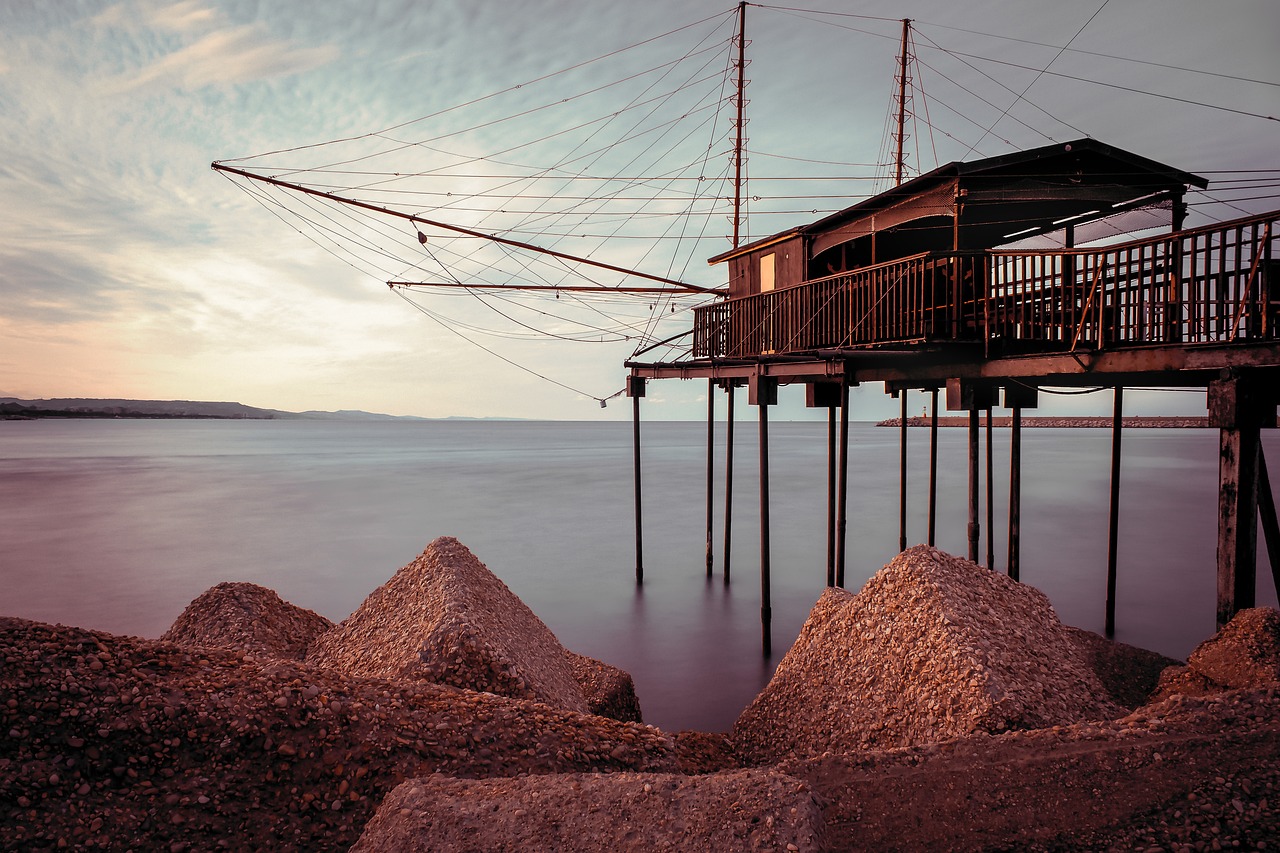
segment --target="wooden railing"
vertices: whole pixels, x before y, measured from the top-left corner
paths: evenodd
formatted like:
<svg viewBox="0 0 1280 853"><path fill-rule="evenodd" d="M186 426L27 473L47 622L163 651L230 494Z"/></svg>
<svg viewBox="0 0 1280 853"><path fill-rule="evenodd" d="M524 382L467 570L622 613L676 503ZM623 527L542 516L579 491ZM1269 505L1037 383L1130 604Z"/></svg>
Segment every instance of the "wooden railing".
<svg viewBox="0 0 1280 853"><path fill-rule="evenodd" d="M1166 343L1197 344L1280 337L1280 211L1226 223L1102 248L1045 252L1000 251L919 255L806 282L789 288L719 302L695 310L694 358L753 356L918 341L988 341L1010 348L1065 349Z"/></svg>

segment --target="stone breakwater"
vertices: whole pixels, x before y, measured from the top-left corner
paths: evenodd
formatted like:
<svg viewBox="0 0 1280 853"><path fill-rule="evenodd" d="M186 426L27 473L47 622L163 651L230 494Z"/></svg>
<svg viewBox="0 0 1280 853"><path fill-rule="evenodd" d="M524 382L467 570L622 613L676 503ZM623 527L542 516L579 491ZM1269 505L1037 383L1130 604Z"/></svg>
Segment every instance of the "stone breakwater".
<svg viewBox="0 0 1280 853"><path fill-rule="evenodd" d="M1244 612L1182 664L1063 626L1039 592L928 547L909 548L856 593L826 591L770 683L729 733L667 732L643 724L630 678L613 666L569 653L460 542L438 539L337 626L252 584L222 584L197 598L160 641L0 617L0 849L530 850L1150 849L1276 849L1280 830L1280 613L1261 609Z"/></svg>

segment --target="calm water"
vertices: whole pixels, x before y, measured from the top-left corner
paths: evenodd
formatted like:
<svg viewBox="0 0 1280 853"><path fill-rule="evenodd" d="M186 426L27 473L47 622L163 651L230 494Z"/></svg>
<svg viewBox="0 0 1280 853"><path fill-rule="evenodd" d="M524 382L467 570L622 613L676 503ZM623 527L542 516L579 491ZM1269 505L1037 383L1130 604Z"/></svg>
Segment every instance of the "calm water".
<svg viewBox="0 0 1280 853"><path fill-rule="evenodd" d="M221 580L251 581L273 588L288 600L339 621L437 535L455 535L512 588L571 649L620 665L634 675L647 722L674 729L725 730L770 676L821 590L825 576L826 425L821 423L775 423L770 426L774 658L759 655L758 510L756 428L749 421L738 424L732 586L721 583L723 448L717 450L716 580L705 580L705 424L644 423L645 586L635 587L630 423L515 422L75 421L0 422L0 614L150 637L160 635L193 597ZM1214 629L1217 437L1212 430L1131 430L1124 446L1117 638L1182 658ZM1023 430L1023 580L1044 590L1068 624L1101 631L1105 586L1109 437L1107 430ZM847 586L856 588L897 552L897 430L852 426ZM966 552L966 431L944 428L940 443L938 546L955 553ZM928 432L911 430L910 542L924 540ZM1007 432L996 433L997 566L1004 566L1007 504ZM1277 602L1268 571L1259 570L1259 604Z"/></svg>

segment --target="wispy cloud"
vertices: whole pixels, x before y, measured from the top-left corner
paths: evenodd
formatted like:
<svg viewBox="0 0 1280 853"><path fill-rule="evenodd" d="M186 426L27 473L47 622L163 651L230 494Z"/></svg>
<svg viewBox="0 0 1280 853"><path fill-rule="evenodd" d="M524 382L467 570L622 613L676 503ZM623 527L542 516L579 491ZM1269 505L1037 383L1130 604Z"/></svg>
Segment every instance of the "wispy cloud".
<svg viewBox="0 0 1280 853"><path fill-rule="evenodd" d="M190 44L167 54L139 69L115 76L104 82L103 89L108 93L121 94L154 88L195 90L208 86L240 83L301 73L326 64L337 58L339 51L335 46L299 47L274 39L259 25L244 25L207 34Z"/></svg>

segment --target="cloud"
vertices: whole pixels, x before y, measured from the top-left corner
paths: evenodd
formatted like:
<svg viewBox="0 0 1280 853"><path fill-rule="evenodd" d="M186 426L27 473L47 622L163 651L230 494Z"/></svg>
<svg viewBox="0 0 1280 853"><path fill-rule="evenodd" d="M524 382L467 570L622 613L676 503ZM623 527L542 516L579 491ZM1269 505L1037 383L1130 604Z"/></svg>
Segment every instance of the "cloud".
<svg viewBox="0 0 1280 853"><path fill-rule="evenodd" d="M271 38L261 26L254 24L219 30L208 34L188 45L166 55L138 70L117 76L104 83L104 89L110 94L124 94L152 88L175 88L194 90L208 86L232 84L301 73L331 62L339 56L337 46L295 47Z"/></svg>

